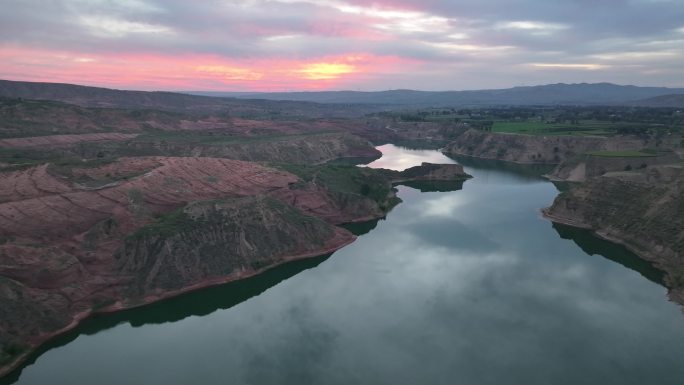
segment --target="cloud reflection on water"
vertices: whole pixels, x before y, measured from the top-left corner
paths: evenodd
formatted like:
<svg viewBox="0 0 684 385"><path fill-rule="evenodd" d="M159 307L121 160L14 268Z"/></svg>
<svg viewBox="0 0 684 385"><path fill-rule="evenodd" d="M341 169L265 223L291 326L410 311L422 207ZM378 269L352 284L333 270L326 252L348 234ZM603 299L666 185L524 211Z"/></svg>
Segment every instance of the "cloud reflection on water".
<svg viewBox="0 0 684 385"><path fill-rule="evenodd" d="M419 165L423 162L449 164L457 163L436 150L409 150L389 144L381 146L376 147L383 153L383 156L373 162L365 165L372 168L383 168L401 171L407 168Z"/></svg>

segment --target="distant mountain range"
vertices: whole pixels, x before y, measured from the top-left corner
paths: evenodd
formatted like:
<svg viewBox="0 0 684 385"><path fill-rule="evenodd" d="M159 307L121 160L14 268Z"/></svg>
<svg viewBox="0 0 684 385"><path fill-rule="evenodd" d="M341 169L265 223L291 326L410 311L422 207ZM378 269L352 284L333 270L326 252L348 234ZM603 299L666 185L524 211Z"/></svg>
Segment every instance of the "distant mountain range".
<svg viewBox="0 0 684 385"><path fill-rule="evenodd" d="M234 116L245 117L299 116L316 117L336 117L357 116L380 110L375 105L361 105L354 108L332 104L325 104L302 101L251 100L228 97L212 97L176 92L159 92L119 90L70 84L0 80L0 97L57 101L87 107L149 109L204 113L229 113Z"/></svg>
<svg viewBox="0 0 684 385"><path fill-rule="evenodd" d="M418 106L481 106L504 105L557 105L638 104L639 100L674 94L684 94L684 88L649 87L627 86L608 83L599 83L561 84L520 87L505 89L462 91L433 91L395 90L372 92L345 91L301 92L257 93L207 92L188 92L197 95L230 97L248 99L257 99L303 101L322 103L349 104L409 105Z"/></svg>
<svg viewBox="0 0 684 385"><path fill-rule="evenodd" d="M555 84L494 90L454 91L439 91L394 90L374 92L341 91L268 93L198 92L162 92L130 91L56 83L43 83L0 80L0 97L53 100L89 107L143 108L205 112L234 111L247 115L257 115L274 112L287 115L330 116L343 116L351 114L359 114L386 109L430 106L441 107L516 106L535 105L617 105L663 107L684 107L684 88L623 86L607 83Z"/></svg>
<svg viewBox="0 0 684 385"><path fill-rule="evenodd" d="M668 94L640 100L630 104L637 106L652 107L661 107L680 108L684 108L684 94Z"/></svg>

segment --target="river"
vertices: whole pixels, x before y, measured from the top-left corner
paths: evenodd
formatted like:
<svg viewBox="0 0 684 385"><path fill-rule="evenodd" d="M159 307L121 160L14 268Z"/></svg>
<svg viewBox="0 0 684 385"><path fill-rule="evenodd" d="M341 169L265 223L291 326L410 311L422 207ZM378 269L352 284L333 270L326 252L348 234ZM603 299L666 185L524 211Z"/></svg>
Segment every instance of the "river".
<svg viewBox="0 0 684 385"><path fill-rule="evenodd" d="M553 185L526 169L462 159L467 172L475 176L456 192L421 192L413 187L398 186L401 203L383 220L353 227L354 232L365 233L354 243L331 255L280 266L258 277L200 291L138 309L91 318L76 330L46 345L21 372L5 379L0 384L42 385L197 384L555 384L682 384L684 368L680 361L684 348L684 317L679 306L668 301L659 272L620 247L594 238L586 232L553 225L539 213L559 193ZM385 155L369 166L402 169L425 162L454 163L437 151L406 149L387 145L378 147Z"/></svg>

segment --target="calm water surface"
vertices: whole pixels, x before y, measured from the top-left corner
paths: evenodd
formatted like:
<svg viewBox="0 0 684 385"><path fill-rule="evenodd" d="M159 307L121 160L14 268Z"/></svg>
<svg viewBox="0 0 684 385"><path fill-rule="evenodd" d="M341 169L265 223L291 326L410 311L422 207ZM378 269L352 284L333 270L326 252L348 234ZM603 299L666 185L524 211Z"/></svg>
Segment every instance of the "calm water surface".
<svg viewBox="0 0 684 385"><path fill-rule="evenodd" d="M133 311L93 318L76 331L53 342L30 365L4 382L30 385L53 384L298 384L684 384L684 318L679 307L667 301L659 272L621 248L596 239L585 232L556 226L539 216L539 209L549 205L557 193L553 185L524 170L511 170L489 163L460 161L473 176L458 192L424 192L399 185L399 195L404 201L383 220L353 228L358 232L370 231L353 244L329 256L285 265L256 278L198 292ZM385 155L369 166L401 169L425 162L454 162L437 152L403 149L388 145L379 147Z"/></svg>

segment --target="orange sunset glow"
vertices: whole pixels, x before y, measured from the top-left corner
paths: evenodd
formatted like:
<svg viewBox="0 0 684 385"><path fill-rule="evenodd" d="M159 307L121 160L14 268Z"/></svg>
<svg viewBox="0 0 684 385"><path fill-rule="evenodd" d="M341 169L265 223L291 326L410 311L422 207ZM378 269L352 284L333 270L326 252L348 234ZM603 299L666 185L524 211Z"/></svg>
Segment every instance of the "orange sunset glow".
<svg viewBox="0 0 684 385"><path fill-rule="evenodd" d="M115 55L28 49L16 47L0 49L0 60L9 63L4 69L13 79L61 82L65 83L77 81L93 84L120 87L137 84L150 89L173 89L194 88L212 90L219 90L234 86L255 90L277 90L335 88L355 79L388 69L405 67L410 64L410 60L394 57L378 57L366 54L343 55L338 57L326 57L314 61L274 58L254 60L234 60L214 55L181 55L177 56L142 54ZM22 75L26 68L42 69L31 76Z"/></svg>

